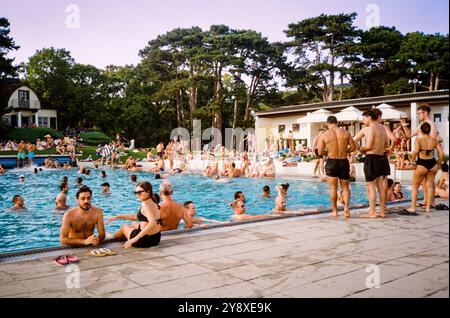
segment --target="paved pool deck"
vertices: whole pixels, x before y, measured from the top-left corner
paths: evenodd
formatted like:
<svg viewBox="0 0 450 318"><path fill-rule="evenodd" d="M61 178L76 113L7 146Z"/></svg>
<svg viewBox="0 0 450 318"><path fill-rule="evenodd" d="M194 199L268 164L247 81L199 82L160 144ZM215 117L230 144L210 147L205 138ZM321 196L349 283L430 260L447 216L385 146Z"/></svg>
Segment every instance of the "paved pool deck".
<svg viewBox="0 0 450 318"><path fill-rule="evenodd" d="M165 236L159 246L148 249L124 249L117 244L113 249L119 255L93 258L84 256L82 251L75 252L81 258L78 264L67 267L57 265L48 257L12 263L0 263L0 297L183 297L243 298L326 297L449 297L449 211L432 211L431 215L401 216L394 213L385 219L366 219L356 217L362 210L354 210L352 219L336 218L321 215L274 220ZM67 288L76 286L79 274L79 288Z"/></svg>

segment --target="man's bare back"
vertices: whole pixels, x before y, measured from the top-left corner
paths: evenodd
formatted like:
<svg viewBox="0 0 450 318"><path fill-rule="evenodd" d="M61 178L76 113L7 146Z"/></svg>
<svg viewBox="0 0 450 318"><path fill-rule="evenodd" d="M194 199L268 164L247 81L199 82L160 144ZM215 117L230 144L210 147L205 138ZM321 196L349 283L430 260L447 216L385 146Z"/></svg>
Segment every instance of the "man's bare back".
<svg viewBox="0 0 450 318"><path fill-rule="evenodd" d="M347 159L348 152L355 150L355 144L350 134L346 129L335 127L328 130L322 134L322 142L319 142L319 153L323 152L324 147L323 144L325 144L327 149L327 157L331 159Z"/></svg>
<svg viewBox="0 0 450 318"><path fill-rule="evenodd" d="M186 223L185 227L191 227L186 220L189 217L186 210L183 205L177 202L173 201L165 201L160 205L161 211L161 217L162 221L161 230L164 231L177 229L179 224L182 219L184 219Z"/></svg>

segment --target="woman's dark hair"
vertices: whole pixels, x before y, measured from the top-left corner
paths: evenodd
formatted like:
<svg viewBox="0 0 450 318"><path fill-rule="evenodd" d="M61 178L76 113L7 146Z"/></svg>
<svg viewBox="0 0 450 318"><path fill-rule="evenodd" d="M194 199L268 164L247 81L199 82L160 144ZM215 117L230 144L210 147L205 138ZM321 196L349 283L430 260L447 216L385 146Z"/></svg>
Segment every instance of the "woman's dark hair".
<svg viewBox="0 0 450 318"><path fill-rule="evenodd" d="M149 193L149 195L152 200L158 207L159 209L159 204L160 198L159 201L155 198L155 194L158 199L159 197L158 195L153 193L152 185L147 181L142 181L144 182L140 182L137 186L142 188L145 192Z"/></svg>
<svg viewBox="0 0 450 318"><path fill-rule="evenodd" d="M266 185L266 186L263 187L263 191L265 192L269 192L270 191L270 187Z"/></svg>
<svg viewBox="0 0 450 318"><path fill-rule="evenodd" d="M62 182L60 186L60 190L62 191L65 187L67 187L68 184L66 182Z"/></svg>
<svg viewBox="0 0 450 318"><path fill-rule="evenodd" d="M158 173L156 174L155 175L155 179L161 179L161 175Z"/></svg>
<svg viewBox="0 0 450 318"><path fill-rule="evenodd" d="M159 204L161 200L159 195L155 193L153 193L153 196L152 196L155 203L158 204Z"/></svg>
<svg viewBox="0 0 450 318"><path fill-rule="evenodd" d="M280 184L280 187L285 191L287 191L289 187L289 184L287 183L285 184Z"/></svg>
<svg viewBox="0 0 450 318"><path fill-rule="evenodd" d="M420 131L421 130L423 134L429 134L431 130L431 125L428 123L427 122L423 123L420 127Z"/></svg>
<svg viewBox="0 0 450 318"><path fill-rule="evenodd" d="M393 186L394 182L392 179L388 178L387 181L388 188L391 188Z"/></svg>

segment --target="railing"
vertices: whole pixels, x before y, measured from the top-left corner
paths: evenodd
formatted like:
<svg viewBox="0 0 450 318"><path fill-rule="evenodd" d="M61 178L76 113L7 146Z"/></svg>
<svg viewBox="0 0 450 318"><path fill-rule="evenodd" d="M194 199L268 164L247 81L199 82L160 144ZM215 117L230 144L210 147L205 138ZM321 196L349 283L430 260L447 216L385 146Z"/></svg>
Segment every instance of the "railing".
<svg viewBox="0 0 450 318"><path fill-rule="evenodd" d="M9 106L15 108L20 108L39 109L40 107L40 102L36 100L32 101L28 100L24 100L12 99Z"/></svg>

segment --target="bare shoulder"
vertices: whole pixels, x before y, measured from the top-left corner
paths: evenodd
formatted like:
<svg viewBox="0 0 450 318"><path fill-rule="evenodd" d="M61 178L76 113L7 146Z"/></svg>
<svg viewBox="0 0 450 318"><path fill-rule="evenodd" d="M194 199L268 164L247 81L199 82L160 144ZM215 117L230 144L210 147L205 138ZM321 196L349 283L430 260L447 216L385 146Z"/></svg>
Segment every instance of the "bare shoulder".
<svg viewBox="0 0 450 318"><path fill-rule="evenodd" d="M103 215L103 213L102 209L101 209L97 207L93 207L91 208L93 212L97 215Z"/></svg>

